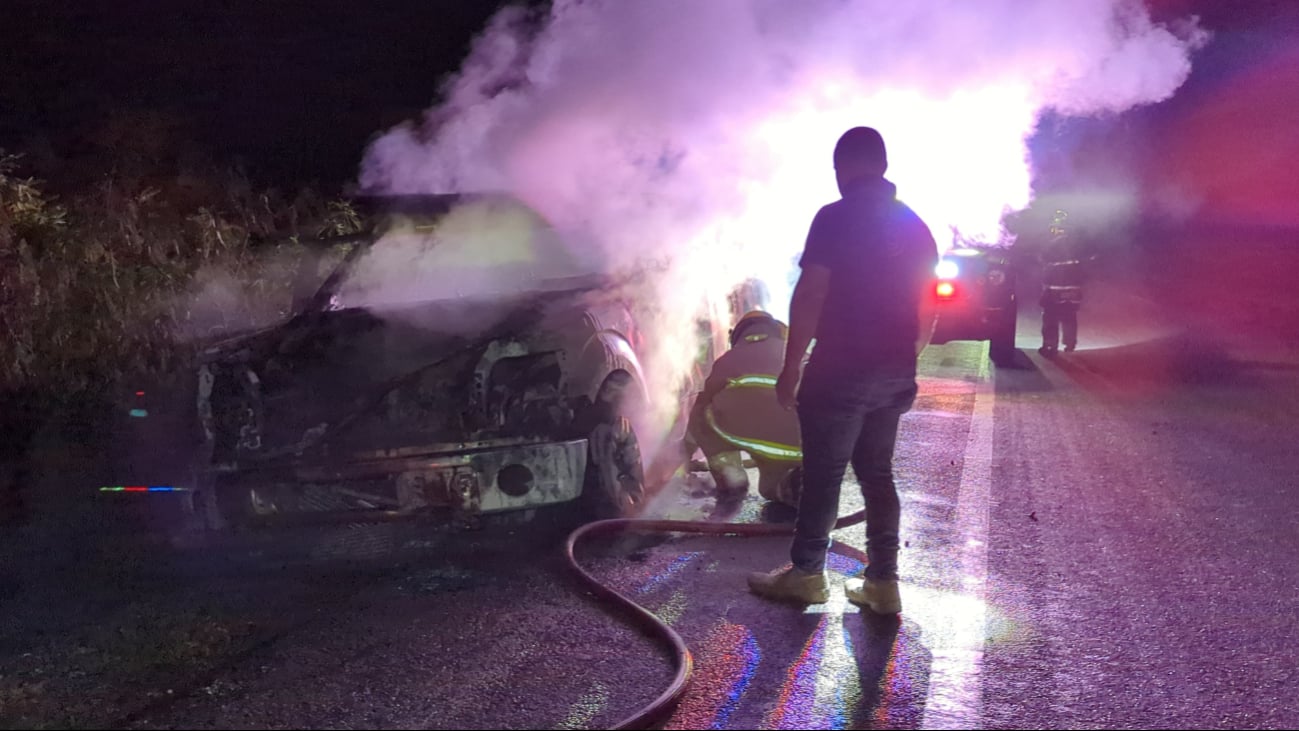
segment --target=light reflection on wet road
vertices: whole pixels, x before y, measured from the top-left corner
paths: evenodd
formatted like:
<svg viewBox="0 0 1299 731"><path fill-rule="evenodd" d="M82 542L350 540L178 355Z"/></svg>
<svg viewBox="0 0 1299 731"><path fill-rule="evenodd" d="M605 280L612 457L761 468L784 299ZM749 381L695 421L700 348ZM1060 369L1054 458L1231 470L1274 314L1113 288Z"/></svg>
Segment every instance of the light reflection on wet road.
<svg viewBox="0 0 1299 731"><path fill-rule="evenodd" d="M901 568L904 611L900 618L879 618L847 604L838 586L862 566L832 553L832 600L806 609L765 602L749 594L743 577L787 562L788 538L624 537L583 548L583 564L667 620L685 637L695 655L697 675L669 728L1206 727L1294 727L1299 678L1293 666L1299 562L1293 529L1299 459L1279 425L1291 424L1299 392L1299 368L1243 373L1234 380L1185 381L1201 372L1199 357L1115 335L1097 342L1131 344L1072 353L1070 362L1048 363L1032 355L1027 369L987 373L981 343L954 343L924 352L917 406L903 419L895 466L903 507ZM571 590L550 538L525 539L523 532L457 537L411 576L440 576L427 591L419 581L369 591L307 631L295 633L229 676L261 679L234 696L191 697L138 720L140 727L275 727L604 728L656 696L667 684L669 667L660 650ZM722 507L698 481L679 484L653 502L658 517L748 521L791 519L754 497ZM860 494L849 486L840 513L860 508ZM836 536L860 548L864 534L859 525ZM1032 322L1023 322L1019 347L1030 348Z"/></svg>
<svg viewBox="0 0 1299 731"><path fill-rule="evenodd" d="M1278 647L1298 648L1290 631L1297 609L1269 591L1274 579L1295 584L1295 542L1287 540L1271 567L1206 576L1185 561L1222 565L1225 558L1208 547L1253 543L1215 520L1214 509L1273 534L1272 518L1257 507L1274 500L1290 507L1295 494L1279 488L1299 462L1276 434L1258 438L1244 450L1267 458L1241 466L1218 457L1222 411L1235 404L1235 426L1257 436L1299 400L1298 369L1286 367L1224 380L1221 361L1204 355L1198 344L1098 329L1097 345L1056 364L1026 356L1029 368L990 374L980 346L968 342L929 349L922 362L921 395L903 422L896 469L903 502L902 617L887 628L836 593L830 602L800 610L763 602L745 594L743 575L783 563L787 544L784 539L678 538L650 551L650 555L707 555L714 579L690 578L685 609L673 623L695 649L701 677L670 724L673 728L951 728L1116 726L1152 728L1233 725L1277 727L1278 719L1296 717L1278 689L1297 687ZM1221 592L1253 585L1252 599L1272 608L1250 611L1252 625L1207 624L1231 604ZM1235 498L1195 472L1231 475L1234 469L1252 474L1250 486ZM832 587L861 569L854 561L831 555ZM1162 430L1175 430L1193 449L1151 440ZM1262 653L1240 661L1225 636ZM850 477L841 514L861 506ZM837 537L860 547L861 528L848 528ZM1021 348L1032 348L1032 322L1021 324ZM736 519L759 519L752 497ZM1180 478L1196 488L1181 494L1173 486ZM1160 569L1165 561L1181 562L1177 570ZM706 498L694 518L709 514ZM1143 419L1160 426L1143 432ZM1201 502L1197 513L1184 500Z"/></svg>
<svg viewBox="0 0 1299 731"><path fill-rule="evenodd" d="M994 395L990 384L987 359L981 358L974 386L974 403L959 485L954 533L959 547L960 592L927 605L938 609L926 625L936 639L930 648L932 655L928 695L921 728L979 728L982 724L982 688L980 683L983 661L984 643L989 501L992 461Z"/></svg>
<svg viewBox="0 0 1299 731"><path fill-rule="evenodd" d="M615 586L634 586L638 595L669 582L687 562L714 553L726 582L706 587L695 581L685 611L672 622L695 647L698 677L668 728L850 728L863 726L980 727L980 671L984 638L983 586L986 580L987 492L991 463L992 393L983 349L973 343L927 351L917 408L904 418L904 444L899 447L898 478L904 501L904 533L909 543L899 559L905 580L902 588L905 610L902 619L865 616L837 590L843 579L862 570L858 561L831 553L828 566L835 589L830 602L799 609L764 603L742 590L745 571L766 569L783 560L786 539L682 538L653 549L640 566L608 573ZM672 517L702 518L711 512L709 497L671 501ZM750 523L761 518L760 502L751 496L731 519ZM845 485L841 514L859 508L862 498L850 476ZM931 463L957 467L946 486L930 474L913 470ZM836 537L861 548L862 527L842 530ZM950 547L936 554L909 549L910 544ZM791 611L800 613L805 623L786 627ZM955 557L960 572L949 570ZM923 433L928 439L905 439ZM915 697L922 686L927 696Z"/></svg>

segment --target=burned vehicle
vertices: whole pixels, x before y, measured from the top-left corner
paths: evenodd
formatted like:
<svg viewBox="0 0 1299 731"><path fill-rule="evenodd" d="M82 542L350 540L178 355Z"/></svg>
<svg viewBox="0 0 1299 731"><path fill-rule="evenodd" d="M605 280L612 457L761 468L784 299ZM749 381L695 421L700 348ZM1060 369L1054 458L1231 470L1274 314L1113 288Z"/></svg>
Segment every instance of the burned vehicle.
<svg viewBox="0 0 1299 731"><path fill-rule="evenodd" d="M959 246L945 253L936 265L933 295L937 304L937 319L930 343L937 344L963 340L989 340L989 360L1002 367L1014 362L1017 310L1015 268L1007 248L994 246Z"/></svg>
<svg viewBox="0 0 1299 731"><path fill-rule="evenodd" d="M571 502L601 516L633 515L645 499L645 477L636 427L638 410L648 402L642 363L644 339L623 285L573 265L555 231L519 201L493 196L424 196L368 200L378 224L344 243L351 247L291 318L274 327L209 347L200 358L196 402L203 446L192 501L205 529L223 529L272 525L367 522L430 516L474 526L483 518Z"/></svg>

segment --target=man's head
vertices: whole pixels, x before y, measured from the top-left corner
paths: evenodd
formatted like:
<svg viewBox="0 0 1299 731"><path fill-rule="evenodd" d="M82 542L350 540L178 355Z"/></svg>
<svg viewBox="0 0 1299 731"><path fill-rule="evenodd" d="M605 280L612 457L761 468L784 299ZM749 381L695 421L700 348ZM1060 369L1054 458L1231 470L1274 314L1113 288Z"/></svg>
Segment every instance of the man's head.
<svg viewBox="0 0 1299 731"><path fill-rule="evenodd" d="M882 177L887 169L887 154L883 139L879 132L870 127L855 127L842 134L835 147L833 158L837 181L841 194L847 186L861 179Z"/></svg>

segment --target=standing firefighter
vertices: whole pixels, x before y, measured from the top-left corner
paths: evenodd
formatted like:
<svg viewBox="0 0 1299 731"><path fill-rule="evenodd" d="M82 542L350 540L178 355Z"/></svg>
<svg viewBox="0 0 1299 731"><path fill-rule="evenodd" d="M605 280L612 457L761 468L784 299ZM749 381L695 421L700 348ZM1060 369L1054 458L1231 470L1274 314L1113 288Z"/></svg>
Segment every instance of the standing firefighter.
<svg viewBox="0 0 1299 731"><path fill-rule="evenodd" d="M730 334L731 348L715 361L691 412L686 443L687 455L702 448L721 496L738 497L748 492L749 480L741 460L741 450L750 454L759 469L759 494L769 500L796 505L801 466L800 432L797 416L780 405L775 394L775 384L783 362L787 331L786 326L765 312L751 311L741 318Z"/></svg>
<svg viewBox="0 0 1299 731"><path fill-rule="evenodd" d="M1065 353L1076 349L1078 336L1077 314L1083 300L1083 256L1080 248L1073 238L1065 232L1064 224L1067 214L1063 211L1056 212L1049 230L1050 235L1041 252L1041 261L1043 268L1043 284L1040 302L1042 309L1042 329L1043 343L1038 352L1045 356L1054 356L1059 347L1062 334Z"/></svg>
<svg viewBox="0 0 1299 731"><path fill-rule="evenodd" d="M884 177L888 160L883 139L875 129L859 127L847 131L836 144L833 159L841 199L822 207L812 222L800 264L802 271L791 300L789 341L776 395L787 408L796 405L801 426L804 476L788 570L749 576L751 591L769 598L809 603L825 602L830 598L825 563L846 469L850 461L865 499L868 565L861 577L844 585L849 600L879 614L899 612L898 564L900 505L893 478L892 463L901 414L910 409L917 394L916 367L923 333L933 321L931 290L938 249L926 224L896 196L896 187ZM817 341L804 371L800 368L813 337Z"/></svg>

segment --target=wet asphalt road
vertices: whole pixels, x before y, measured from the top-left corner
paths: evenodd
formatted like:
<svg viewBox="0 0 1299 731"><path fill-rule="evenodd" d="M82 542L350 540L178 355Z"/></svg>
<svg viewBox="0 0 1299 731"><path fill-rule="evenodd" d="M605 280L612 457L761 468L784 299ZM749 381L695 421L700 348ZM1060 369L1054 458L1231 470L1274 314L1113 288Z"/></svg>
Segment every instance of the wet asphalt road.
<svg viewBox="0 0 1299 731"><path fill-rule="evenodd" d="M958 343L928 348L922 359L920 399L903 423L895 467L904 501L903 612L899 621L863 615L841 597L805 610L765 603L745 592L744 575L785 562L785 539L669 536L622 539L583 547L582 561L675 626L696 653L696 679L669 728L1180 728L1299 726L1299 634L1299 546L1293 527L1299 501L1299 459L1294 446L1299 367L1289 360L1228 352L1163 323L1137 299L1116 295L1083 320L1083 350L1048 362L1037 355L1032 312L1020 321L1021 368L999 370L986 364L984 343ZM269 601L279 587L297 590L280 630L193 689L142 706L116 723L133 728L362 727L483 728L606 728L661 692L671 675L664 651L601 610L570 580L559 555L567 524L551 515L530 526L459 535L402 535L426 545L400 562L302 585L298 567L261 580ZM788 520L751 497L740 505L718 506L706 481L694 480L666 488L650 509L658 517L723 520ZM832 584L861 567L834 557ZM208 579L209 589L250 580L229 573ZM841 513L860 504L849 480ZM839 537L860 546L861 528L849 528Z"/></svg>
<svg viewBox="0 0 1299 731"><path fill-rule="evenodd" d="M895 467L904 507L901 620L864 615L843 600L836 585L861 566L832 556L833 600L806 610L767 603L747 594L744 576L786 562L784 538L628 537L581 546L582 562L671 623L694 650L697 674L669 728L1299 728L1299 539L1299 456L1294 449L1299 398L1299 343L1276 323L1276 301L1264 297L1275 257L1241 275L1199 262L1175 272L1176 318L1138 286L1097 283L1082 314L1082 350L1049 361L1036 354L1036 312L1021 312L1019 368L988 366L984 343L956 343L928 348L921 359L920 398L902 423ZM253 561L197 554L178 562L161 547L123 537L86 541L72 522L62 543L5 543L0 584L0 727L146 728L604 728L656 697L671 679L665 651L596 604L568 574L560 547L573 524L560 513L542 514L531 524L458 534L419 526L335 530L282 544ZM651 503L653 517L780 522L791 518L751 497L739 505L718 505L706 478L673 483ZM67 446L52 447L45 462L75 462ZM1280 338L1267 345L1258 336L1257 315ZM861 505L849 479L841 514ZM50 470L49 483L90 479ZM837 536L860 547L859 526ZM104 522L98 513L86 513L83 526Z"/></svg>

